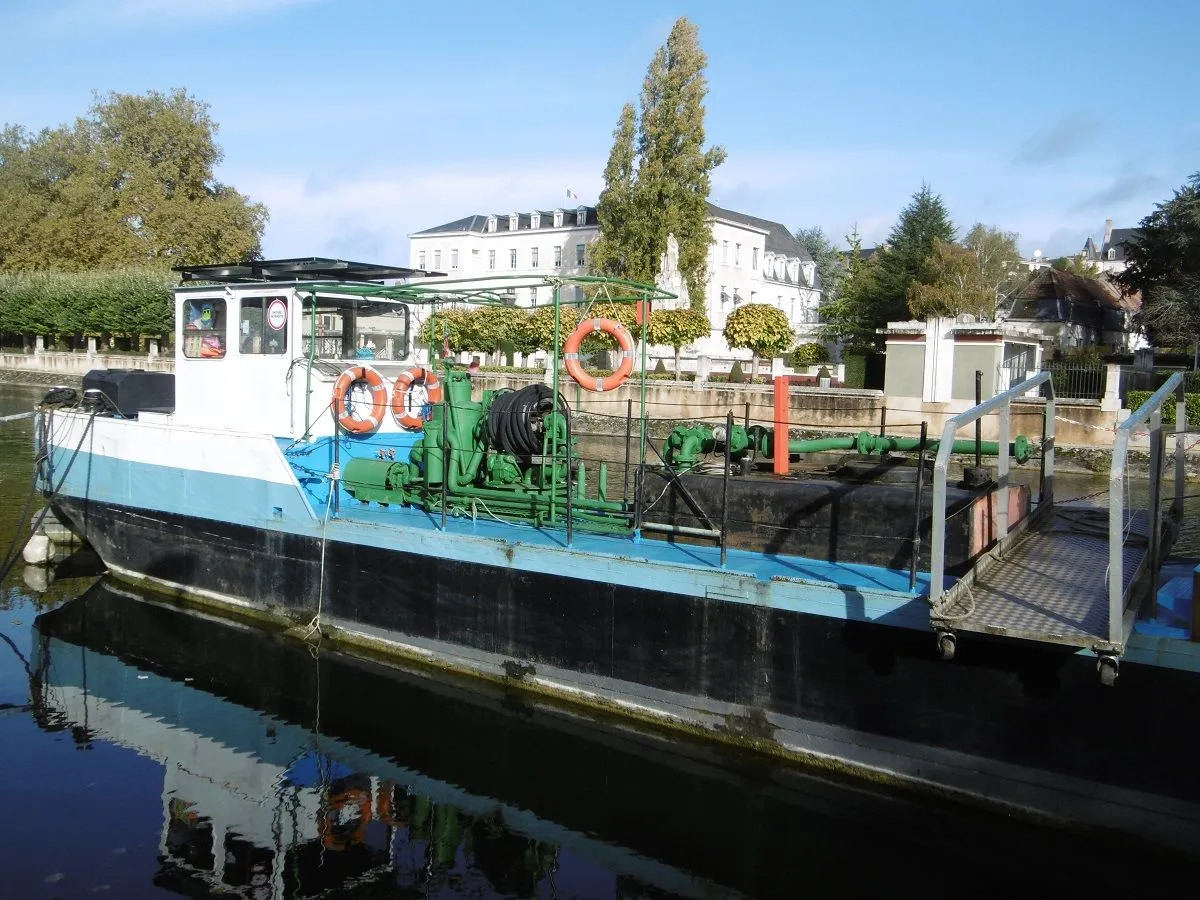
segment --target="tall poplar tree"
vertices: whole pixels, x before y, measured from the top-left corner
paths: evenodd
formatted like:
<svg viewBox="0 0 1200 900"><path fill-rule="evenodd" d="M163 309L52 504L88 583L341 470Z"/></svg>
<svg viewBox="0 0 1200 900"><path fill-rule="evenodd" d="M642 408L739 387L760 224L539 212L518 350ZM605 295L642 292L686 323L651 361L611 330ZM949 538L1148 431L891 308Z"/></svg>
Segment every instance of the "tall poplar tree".
<svg viewBox="0 0 1200 900"><path fill-rule="evenodd" d="M674 234L679 246L679 267L688 289L693 309L704 310L707 257L711 238L706 205L711 186L711 171L727 157L721 146L705 148L704 103L708 84L703 72L708 60L699 44L697 26L684 17L676 20L665 45L655 52L643 81L634 155L629 153L631 105L626 107L614 135L614 145L605 174L606 187L597 206L602 236L593 249L593 264L606 273L650 281L659 273L669 234ZM606 236L605 223L622 216L624 225Z"/></svg>

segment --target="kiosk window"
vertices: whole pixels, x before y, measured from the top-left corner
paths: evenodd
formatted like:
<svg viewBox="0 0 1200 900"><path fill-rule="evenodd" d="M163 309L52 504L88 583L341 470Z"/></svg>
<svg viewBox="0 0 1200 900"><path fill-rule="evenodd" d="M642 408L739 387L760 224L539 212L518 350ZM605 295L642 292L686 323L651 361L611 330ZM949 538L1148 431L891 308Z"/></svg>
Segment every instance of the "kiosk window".
<svg viewBox="0 0 1200 900"><path fill-rule="evenodd" d="M197 299L185 301L183 309L183 352L185 357L194 358L224 358L226 351L226 301L222 299Z"/></svg>
<svg viewBox="0 0 1200 900"><path fill-rule="evenodd" d="M245 355L283 355L287 349L288 303L286 297L251 297L241 299L239 326L239 351Z"/></svg>

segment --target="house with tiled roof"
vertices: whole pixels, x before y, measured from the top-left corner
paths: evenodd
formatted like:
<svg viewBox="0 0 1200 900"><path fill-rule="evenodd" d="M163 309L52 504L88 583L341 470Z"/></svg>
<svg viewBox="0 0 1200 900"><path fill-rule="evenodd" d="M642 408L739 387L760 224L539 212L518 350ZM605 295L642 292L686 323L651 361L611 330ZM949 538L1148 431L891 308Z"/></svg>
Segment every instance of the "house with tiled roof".
<svg viewBox="0 0 1200 900"><path fill-rule="evenodd" d="M1133 320L1141 305L1140 293L1126 294L1106 273L1096 278L1089 278L1053 269L1046 269L1038 272L1014 298L1004 320L1024 327L1024 332L1037 338L1044 347L1067 349L1095 346L1107 351L1128 352L1145 345L1145 339Z"/></svg>
<svg viewBox="0 0 1200 900"><path fill-rule="evenodd" d="M742 303L766 303L784 311L800 342L815 339L820 292L814 261L784 224L708 204L709 221L713 238L708 258L706 289L706 309L713 331L690 348L690 355L750 357L748 352L729 350L722 335L727 316ZM451 277L487 278L492 276L571 275L587 274L587 247L600 235L594 206L489 214L475 214L410 234L410 264L417 269L444 273ZM550 288L522 288L513 299L521 307L548 302ZM664 259L664 269L670 269L670 259Z"/></svg>

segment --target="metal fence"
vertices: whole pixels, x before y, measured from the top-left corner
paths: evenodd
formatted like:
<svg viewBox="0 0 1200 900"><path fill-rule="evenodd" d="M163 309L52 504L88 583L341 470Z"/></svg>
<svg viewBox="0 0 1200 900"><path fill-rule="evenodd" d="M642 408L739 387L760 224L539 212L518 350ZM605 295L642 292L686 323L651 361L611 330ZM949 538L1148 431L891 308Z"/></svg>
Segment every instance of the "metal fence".
<svg viewBox="0 0 1200 900"><path fill-rule="evenodd" d="M1102 400L1105 393L1107 368L1104 363L1098 364L1055 364L1043 366L1043 370L1052 373L1055 395L1060 399L1075 399Z"/></svg>

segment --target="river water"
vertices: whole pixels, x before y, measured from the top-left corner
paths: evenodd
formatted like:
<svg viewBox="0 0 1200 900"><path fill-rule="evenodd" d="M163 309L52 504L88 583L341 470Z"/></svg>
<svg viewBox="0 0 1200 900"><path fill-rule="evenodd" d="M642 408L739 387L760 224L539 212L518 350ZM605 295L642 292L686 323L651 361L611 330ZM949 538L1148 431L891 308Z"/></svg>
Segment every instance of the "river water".
<svg viewBox="0 0 1200 900"><path fill-rule="evenodd" d="M635 898L909 894L958 889L970 896L1046 895L1080 888L1143 895L1162 885L1195 883L1195 862L1027 821L950 805L910 793L826 777L561 712L501 692L308 648L261 632L196 615L98 578L86 555L59 562L49 585L18 561L1 586L0 607L0 802L5 813L0 852L0 896L18 898L111 896ZM0 424L0 548L25 529L32 428L28 420ZM0 415L28 409L43 390L0 387Z"/></svg>

